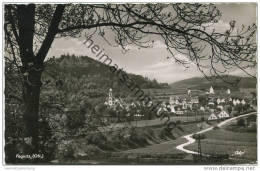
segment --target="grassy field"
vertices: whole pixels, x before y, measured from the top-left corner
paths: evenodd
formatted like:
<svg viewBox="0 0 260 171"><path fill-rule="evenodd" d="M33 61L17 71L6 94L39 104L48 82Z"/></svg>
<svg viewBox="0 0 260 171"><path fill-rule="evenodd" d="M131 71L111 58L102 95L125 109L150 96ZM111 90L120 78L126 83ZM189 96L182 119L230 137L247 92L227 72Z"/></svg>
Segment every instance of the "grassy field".
<svg viewBox="0 0 260 171"><path fill-rule="evenodd" d="M227 130L226 130L224 126L223 128L213 130L205 133L206 138L205 139L201 141L202 151L202 153L211 154L229 154L232 159L247 162L255 162L257 159L257 142L256 133L238 132ZM198 143L195 143L187 147L187 149L197 151ZM240 151L244 153L244 154L239 155L234 153L237 151Z"/></svg>
<svg viewBox="0 0 260 171"><path fill-rule="evenodd" d="M176 149L175 147L178 145L183 143L186 142L185 139L181 138L177 138L179 139L163 142L165 143L156 144L142 148L133 149L122 152L125 153L131 153L148 154L152 155L161 154L180 154L185 153L181 151Z"/></svg>
<svg viewBox="0 0 260 171"><path fill-rule="evenodd" d="M182 125L181 124L180 129L174 129L172 132L173 136L177 138L174 140L167 141L163 143L158 144L154 144L143 148L131 149L132 150L123 151L123 153L128 153L155 154L155 155L159 153L168 154L181 154L185 153L181 151L176 149L176 146L185 142L187 141L183 138L181 137L184 135L189 134L195 131L200 131L198 130L204 129L210 126L209 124L203 123L197 124L199 123L189 123L191 124ZM201 128L201 124L202 126L204 128Z"/></svg>
<svg viewBox="0 0 260 171"><path fill-rule="evenodd" d="M113 123L108 126L100 127L99 129L101 132L110 130L114 130L122 128L129 126L142 127L148 127L164 125L167 119L155 118L157 119L149 120L145 120L135 121L119 123ZM185 115L175 116L170 117L170 121L175 121L173 122L180 121L182 122L180 123L187 122L192 122L198 120L196 121L201 121L201 118L205 118L206 121L209 116L209 114L204 114L206 115L189 116Z"/></svg>
<svg viewBox="0 0 260 171"><path fill-rule="evenodd" d="M181 136L203 129L210 126L206 122L200 123L190 123L179 125L172 130L168 131L164 129L166 127L158 126L153 127L135 128L134 132L129 129L123 129L111 132L102 133L98 135L94 133L91 137L94 138L82 138L77 140L72 147L77 146L76 150L73 153L74 157L68 159L59 159L62 163L66 164L72 160L74 164L76 163L85 164L89 163L90 164L120 164L124 163L127 164L181 164L187 163L192 164L192 156L181 151L176 149L176 146L187 141ZM90 142L93 144L90 145L86 142ZM55 160L54 163L59 160Z"/></svg>

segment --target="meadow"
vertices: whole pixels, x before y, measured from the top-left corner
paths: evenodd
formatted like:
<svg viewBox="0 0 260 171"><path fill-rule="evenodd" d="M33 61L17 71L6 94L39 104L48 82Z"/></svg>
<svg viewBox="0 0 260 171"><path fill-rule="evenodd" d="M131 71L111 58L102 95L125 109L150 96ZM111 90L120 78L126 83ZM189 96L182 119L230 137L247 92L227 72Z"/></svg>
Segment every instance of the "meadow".
<svg viewBox="0 0 260 171"><path fill-rule="evenodd" d="M240 131L242 132L233 131L229 129L230 125L228 125L222 128L217 128L205 133L205 139L201 140L202 153L205 154L228 154L232 160L236 161L240 161L238 163L256 162L257 160L257 139L256 132L252 132ZM188 149L196 151L198 150L198 142L186 147Z"/></svg>

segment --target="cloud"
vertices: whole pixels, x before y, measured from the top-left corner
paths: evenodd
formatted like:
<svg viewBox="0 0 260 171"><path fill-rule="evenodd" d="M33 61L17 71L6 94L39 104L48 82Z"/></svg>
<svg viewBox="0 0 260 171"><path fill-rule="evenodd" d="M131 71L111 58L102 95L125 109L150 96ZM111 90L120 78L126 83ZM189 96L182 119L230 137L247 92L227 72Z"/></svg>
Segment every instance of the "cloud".
<svg viewBox="0 0 260 171"><path fill-rule="evenodd" d="M203 27L206 27L206 30L204 31L208 32L212 32L214 30L217 32L223 33L230 29L230 24L226 22L222 21L224 20L220 20L216 23L213 23L213 22L202 24Z"/></svg>
<svg viewBox="0 0 260 171"><path fill-rule="evenodd" d="M68 39L64 38L58 38L60 39L55 39L51 48L48 53L47 58L48 60L48 58L53 56L58 57L63 54L72 54L80 56L82 55L85 56L94 57L94 54L90 51L92 50L85 45L84 46L84 41L76 39L77 38L72 38Z"/></svg>
<svg viewBox="0 0 260 171"><path fill-rule="evenodd" d="M147 69L158 69L165 68L163 69L170 67L168 66L172 66L174 64L168 61L164 61L164 62L161 61L153 65L147 67Z"/></svg>
<svg viewBox="0 0 260 171"><path fill-rule="evenodd" d="M144 43L143 46L149 46L148 49L150 48L157 49L166 49L166 47L165 43L159 40L155 40L154 42ZM128 50L138 50L142 49L142 48L134 44L129 44L131 45L127 45L126 48Z"/></svg>
<svg viewBox="0 0 260 171"><path fill-rule="evenodd" d="M157 40L155 42L154 40L153 47L154 48L165 48L166 50L166 46L165 43L161 42L163 41Z"/></svg>
<svg viewBox="0 0 260 171"><path fill-rule="evenodd" d="M147 66L139 70L130 71L130 72L148 77L152 79L154 78L161 82L166 82L170 83L184 79L189 78L200 75L200 73L198 72L196 67L192 66L191 67L187 69L181 65L180 64L176 64L174 61L168 60L164 60L166 61L160 61L152 65Z"/></svg>
<svg viewBox="0 0 260 171"><path fill-rule="evenodd" d="M237 68L238 69L234 69L234 70L229 72L230 75L241 76L243 77L253 75L253 76L257 76L257 69L255 68L246 69L246 72L247 72L251 75L249 75L243 71L241 69Z"/></svg>
<svg viewBox="0 0 260 171"><path fill-rule="evenodd" d="M137 50L138 46L133 45L127 46L133 50L132 52L131 50L124 54L121 53L121 49L114 47L110 47L99 42L94 40L94 44L99 45L104 51L107 55L113 59L113 63L115 63L126 71L129 72L142 75L152 79L154 78L161 82L167 82L169 83L198 75L199 72L194 68L196 67L191 67L186 71L182 65L175 63L175 60L171 59L166 59L167 55L168 55L164 44L161 40L155 40L153 48L149 48ZM48 58L54 56L58 57L63 54L71 54L79 55L88 56L96 60L95 56L96 55L92 53L90 48L83 44L84 40L80 40L71 38L71 39L62 38L60 39L55 39L55 40L48 54ZM177 58L187 61L190 59L186 56L175 52Z"/></svg>
<svg viewBox="0 0 260 171"><path fill-rule="evenodd" d="M193 66L197 65L195 63L191 61L189 57L183 54L177 53L175 56L176 59L182 61L184 64L189 65L195 65Z"/></svg>

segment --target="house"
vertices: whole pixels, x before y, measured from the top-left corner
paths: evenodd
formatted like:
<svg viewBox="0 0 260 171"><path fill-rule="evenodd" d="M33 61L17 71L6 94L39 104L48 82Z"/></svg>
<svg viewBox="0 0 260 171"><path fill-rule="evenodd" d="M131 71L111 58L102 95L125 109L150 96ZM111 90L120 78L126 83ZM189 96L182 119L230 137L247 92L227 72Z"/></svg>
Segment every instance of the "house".
<svg viewBox="0 0 260 171"><path fill-rule="evenodd" d="M210 105L214 105L212 106L216 105L214 103L214 98L213 97L209 97L208 102L209 107Z"/></svg>
<svg viewBox="0 0 260 171"><path fill-rule="evenodd" d="M179 105L180 101L179 103L179 98L178 97L170 96L169 103L172 105Z"/></svg>
<svg viewBox="0 0 260 171"><path fill-rule="evenodd" d="M184 111L179 107L178 106L175 110L177 115L183 115L184 113Z"/></svg>
<svg viewBox="0 0 260 171"><path fill-rule="evenodd" d="M179 110L181 111L176 111L176 114L179 115L183 115L184 113L184 111L183 111Z"/></svg>
<svg viewBox="0 0 260 171"><path fill-rule="evenodd" d="M218 116L220 119L224 118L228 118L229 116L229 115L226 111L222 110L218 115Z"/></svg>
<svg viewBox="0 0 260 171"><path fill-rule="evenodd" d="M169 102L171 105L175 104L175 100L173 96L170 96L169 101Z"/></svg>
<svg viewBox="0 0 260 171"><path fill-rule="evenodd" d="M187 109L187 104L186 99L183 99L182 102L182 109Z"/></svg>
<svg viewBox="0 0 260 171"><path fill-rule="evenodd" d="M199 100L198 96L194 96L196 97L191 97L190 103L191 102L193 104L198 104L199 102Z"/></svg>
<svg viewBox="0 0 260 171"><path fill-rule="evenodd" d="M221 110L223 110L223 106L222 105L218 105L217 108Z"/></svg>
<svg viewBox="0 0 260 171"><path fill-rule="evenodd" d="M168 103L166 103L166 105L165 109L169 112L173 112L174 114L174 111L172 111L171 107L175 108L173 107L175 106Z"/></svg>
<svg viewBox="0 0 260 171"><path fill-rule="evenodd" d="M122 108L124 108L122 101L119 100L121 99L115 99L114 101L114 105L117 105L121 107Z"/></svg>
<svg viewBox="0 0 260 171"><path fill-rule="evenodd" d="M205 111L205 109L202 105L200 108L201 111Z"/></svg>
<svg viewBox="0 0 260 171"><path fill-rule="evenodd" d="M236 106L237 104L237 102L234 98L233 100L233 105Z"/></svg>
<svg viewBox="0 0 260 171"><path fill-rule="evenodd" d="M138 100L136 103L137 106L141 106L141 104Z"/></svg>
<svg viewBox="0 0 260 171"><path fill-rule="evenodd" d="M187 105L187 108L191 110L192 110L192 103L190 101Z"/></svg>
<svg viewBox="0 0 260 171"><path fill-rule="evenodd" d="M219 118L213 113L209 116L208 120L217 120Z"/></svg>
<svg viewBox="0 0 260 171"><path fill-rule="evenodd" d="M226 93L229 94L230 94L230 89L227 89Z"/></svg>
<svg viewBox="0 0 260 171"><path fill-rule="evenodd" d="M191 96L191 90L188 90L187 92L188 96Z"/></svg>
<svg viewBox="0 0 260 171"><path fill-rule="evenodd" d="M208 105L213 105L214 107L214 102L210 101L209 100Z"/></svg>
<svg viewBox="0 0 260 171"><path fill-rule="evenodd" d="M175 102L176 105L179 105L180 104L179 99L176 99Z"/></svg>
<svg viewBox="0 0 260 171"><path fill-rule="evenodd" d="M220 104L221 100L218 98L217 100L217 104Z"/></svg>
<svg viewBox="0 0 260 171"><path fill-rule="evenodd" d="M243 105L247 104L246 103L244 99L241 101L242 106Z"/></svg>
<svg viewBox="0 0 260 171"><path fill-rule="evenodd" d="M175 109L173 105L170 105L170 112L175 113L176 113Z"/></svg>
<svg viewBox="0 0 260 171"><path fill-rule="evenodd" d="M161 104L163 108L166 108L166 103L164 102Z"/></svg>
<svg viewBox="0 0 260 171"><path fill-rule="evenodd" d="M131 104L132 107L136 107L136 105L133 101Z"/></svg>
<svg viewBox="0 0 260 171"><path fill-rule="evenodd" d="M160 107L157 111L157 116L160 116L162 112L167 112L168 111L166 107L165 105L165 107L164 106Z"/></svg>
<svg viewBox="0 0 260 171"><path fill-rule="evenodd" d="M137 114L134 114L134 118L135 117L139 118L145 116L139 113L135 113Z"/></svg>

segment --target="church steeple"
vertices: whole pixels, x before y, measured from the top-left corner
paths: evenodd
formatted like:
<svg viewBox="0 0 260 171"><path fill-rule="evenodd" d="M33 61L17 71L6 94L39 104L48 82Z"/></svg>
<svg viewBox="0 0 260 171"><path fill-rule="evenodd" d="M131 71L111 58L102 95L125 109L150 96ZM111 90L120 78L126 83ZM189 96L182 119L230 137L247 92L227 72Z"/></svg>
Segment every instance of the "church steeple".
<svg viewBox="0 0 260 171"><path fill-rule="evenodd" d="M187 92L188 96L191 96L191 90L189 88Z"/></svg>
<svg viewBox="0 0 260 171"><path fill-rule="evenodd" d="M108 97L108 102L109 106L112 106L113 104L113 100L112 89L110 87Z"/></svg>
<svg viewBox="0 0 260 171"><path fill-rule="evenodd" d="M211 85L209 92L210 94L214 94L214 90L212 86Z"/></svg>

